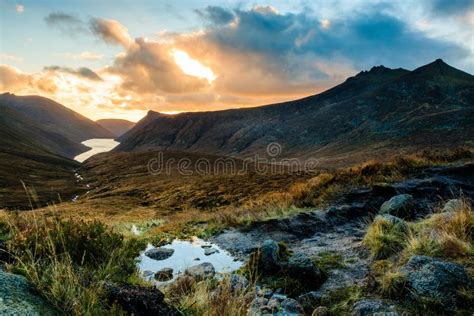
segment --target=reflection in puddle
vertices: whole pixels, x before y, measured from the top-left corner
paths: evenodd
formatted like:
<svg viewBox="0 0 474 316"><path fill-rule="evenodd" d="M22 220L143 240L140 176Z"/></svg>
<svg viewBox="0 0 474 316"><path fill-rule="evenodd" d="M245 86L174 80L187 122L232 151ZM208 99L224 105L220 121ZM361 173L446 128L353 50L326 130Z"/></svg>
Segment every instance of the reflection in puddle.
<svg viewBox="0 0 474 316"><path fill-rule="evenodd" d="M141 272L150 271L154 273L165 268L173 268L173 278L175 279L179 274L183 274L186 268L206 262L212 263L217 273L226 273L234 271L240 268L243 263L234 259L228 252L216 245L194 237L191 241L179 240L175 240L170 244L163 246L163 248L170 248L175 250L172 256L164 260L154 260L145 255L145 252L155 247L149 244L139 257L138 267ZM146 277L146 278L153 281L153 275ZM206 255L205 252L213 254Z"/></svg>

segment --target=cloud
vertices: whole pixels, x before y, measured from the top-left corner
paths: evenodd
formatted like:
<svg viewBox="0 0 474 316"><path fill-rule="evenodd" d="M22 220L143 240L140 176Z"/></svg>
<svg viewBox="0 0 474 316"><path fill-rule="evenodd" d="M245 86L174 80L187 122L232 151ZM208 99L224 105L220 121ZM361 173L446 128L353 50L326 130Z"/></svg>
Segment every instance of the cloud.
<svg viewBox="0 0 474 316"><path fill-rule="evenodd" d="M97 61L102 59L104 55L89 51L83 51L85 52L77 53L78 54L72 53L67 53L55 54L55 56L63 56L74 60L91 61Z"/></svg>
<svg viewBox="0 0 474 316"><path fill-rule="evenodd" d="M35 93L52 94L57 91L57 87L53 79L45 74L27 74L22 72L18 69L14 67L7 65L0 65L0 91L10 92L14 92L21 91L24 93Z"/></svg>
<svg viewBox="0 0 474 316"><path fill-rule="evenodd" d="M454 15L463 14L469 11L474 10L474 2L471 0L431 0L431 6L432 12L438 15Z"/></svg>
<svg viewBox="0 0 474 316"><path fill-rule="evenodd" d="M96 73L92 70L86 67L81 67L77 69L67 68L69 67L51 66L46 66L48 67L44 67L44 71L51 72L62 72L72 74L77 76L80 77L94 81L102 81L102 78Z"/></svg>
<svg viewBox="0 0 474 316"><path fill-rule="evenodd" d="M95 36L106 43L121 46L122 50L107 67L95 69L85 68L74 69L56 66L47 67L39 74L30 75L16 72L15 76L4 80L20 89L25 86L38 88L38 82L45 82L44 89L49 86L58 88L50 95L64 102L70 102L76 106L98 111L140 111L151 109L170 112L181 111L212 110L268 104L297 98L321 92L341 82L358 72L382 64L389 67L414 68L439 58L445 59L448 63L468 59L470 52L462 46L420 31L390 11L390 5L385 3L383 7L363 5L347 14L324 16L306 9L299 12L281 12L270 6L258 6L248 9L211 6L195 11L205 25L199 30L183 32L161 32L155 41L139 37L133 39L124 25L116 20L93 18L86 23L73 15L58 13L50 15L46 20L48 24L66 31L77 28L86 34ZM80 60L96 60L97 55L88 51L77 54L67 54L70 58ZM187 57L180 62L179 56ZM209 75L203 77L203 71Z"/></svg>
<svg viewBox="0 0 474 316"><path fill-rule="evenodd" d="M25 10L25 6L20 4L17 4L15 10L16 8L16 12L20 14L22 14Z"/></svg>
<svg viewBox="0 0 474 316"><path fill-rule="evenodd" d="M209 85L206 79L190 76L183 73L174 60L171 55L172 45L146 40L142 38L137 38L134 43L129 46L127 50L116 58L113 65L108 70L119 75L123 78L123 88L145 93L182 93L199 90Z"/></svg>
<svg viewBox="0 0 474 316"><path fill-rule="evenodd" d="M203 10L195 10L196 13L204 19L218 25L227 24L231 22L234 18L234 15L232 11L225 9L221 7L213 6L209 6Z"/></svg>
<svg viewBox="0 0 474 316"><path fill-rule="evenodd" d="M21 63L23 62L23 58L14 55L6 54L0 54L0 61L7 61L17 63Z"/></svg>
<svg viewBox="0 0 474 316"><path fill-rule="evenodd" d="M87 29L85 23L76 16L72 14L67 13L58 11L50 14L44 18L47 25L51 27L56 28L65 34L69 36L74 37L79 34L87 33Z"/></svg>
<svg viewBox="0 0 474 316"><path fill-rule="evenodd" d="M90 28L93 34L97 35L101 38L106 42L110 44L118 44L127 47L133 42L133 40L128 33L128 29L117 21L111 20L94 18L90 20Z"/></svg>

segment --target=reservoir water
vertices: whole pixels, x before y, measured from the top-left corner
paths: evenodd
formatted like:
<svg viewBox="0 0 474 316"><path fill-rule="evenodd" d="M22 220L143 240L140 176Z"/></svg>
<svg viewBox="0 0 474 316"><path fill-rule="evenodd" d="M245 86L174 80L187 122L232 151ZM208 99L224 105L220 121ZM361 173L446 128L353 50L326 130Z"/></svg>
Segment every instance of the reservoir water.
<svg viewBox="0 0 474 316"><path fill-rule="evenodd" d="M91 149L85 152L78 155L74 158L76 161L83 162L92 156L99 153L107 152L111 150L121 143L118 142L113 139L90 139L83 142L81 143L84 145L91 148Z"/></svg>

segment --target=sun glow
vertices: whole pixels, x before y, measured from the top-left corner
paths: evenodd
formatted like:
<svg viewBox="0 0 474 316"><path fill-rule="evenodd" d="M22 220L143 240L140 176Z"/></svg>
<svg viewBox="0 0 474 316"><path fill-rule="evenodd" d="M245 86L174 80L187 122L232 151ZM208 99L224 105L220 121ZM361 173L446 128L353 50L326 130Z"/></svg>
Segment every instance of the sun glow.
<svg viewBox="0 0 474 316"><path fill-rule="evenodd" d="M185 52L174 48L171 52L175 62L185 74L201 78L205 78L210 83L216 79L216 76L211 69L205 66L197 60L193 59Z"/></svg>

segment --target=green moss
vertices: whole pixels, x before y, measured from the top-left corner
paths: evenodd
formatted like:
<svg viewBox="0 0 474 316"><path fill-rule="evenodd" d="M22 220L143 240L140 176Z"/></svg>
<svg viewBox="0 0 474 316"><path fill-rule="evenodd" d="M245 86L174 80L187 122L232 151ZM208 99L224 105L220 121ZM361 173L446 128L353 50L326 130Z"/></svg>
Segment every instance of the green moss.
<svg viewBox="0 0 474 316"><path fill-rule="evenodd" d="M323 306L329 306L330 311L331 315L350 315L351 309L354 303L359 300L363 297L363 289L358 286L351 286L347 287L341 288L331 291L328 295L323 297L322 302Z"/></svg>
<svg viewBox="0 0 474 316"><path fill-rule="evenodd" d="M318 253L317 257L314 260L315 264L322 270L327 273L329 271L333 269L336 269L345 267L344 259L341 255L336 252L332 251L324 251L319 253Z"/></svg>

